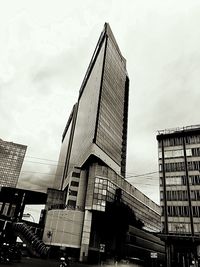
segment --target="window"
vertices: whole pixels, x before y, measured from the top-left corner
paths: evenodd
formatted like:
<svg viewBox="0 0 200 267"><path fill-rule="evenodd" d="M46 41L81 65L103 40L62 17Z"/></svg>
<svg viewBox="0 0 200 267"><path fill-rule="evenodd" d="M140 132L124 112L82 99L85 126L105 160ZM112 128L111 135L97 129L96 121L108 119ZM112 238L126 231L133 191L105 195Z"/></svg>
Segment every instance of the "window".
<svg viewBox="0 0 200 267"><path fill-rule="evenodd" d="M166 176L166 185L181 185L182 183L182 177L177 176L171 177Z"/></svg>
<svg viewBox="0 0 200 267"><path fill-rule="evenodd" d="M200 148L199 147L198 148L194 148L190 149L192 150L192 156L200 156Z"/></svg>
<svg viewBox="0 0 200 267"><path fill-rule="evenodd" d="M16 206L14 203L11 208L9 216L12 217L13 217L15 212Z"/></svg>
<svg viewBox="0 0 200 267"><path fill-rule="evenodd" d="M6 216L8 215L7 212L8 214L9 204L10 203L5 203L5 204L2 214Z"/></svg>
<svg viewBox="0 0 200 267"><path fill-rule="evenodd" d="M189 176L190 182L192 185L199 185L200 183L200 176L198 175L191 175Z"/></svg>
<svg viewBox="0 0 200 267"><path fill-rule="evenodd" d="M192 207L193 213L194 218L195 217L199 217L199 209L198 208L200 207L194 206Z"/></svg>
<svg viewBox="0 0 200 267"><path fill-rule="evenodd" d="M77 191L71 190L69 190L69 195L73 196L77 196Z"/></svg>
<svg viewBox="0 0 200 267"><path fill-rule="evenodd" d="M186 138L186 143L189 144L199 144L200 142L200 136L193 135L195 136L186 136L185 140Z"/></svg>
<svg viewBox="0 0 200 267"><path fill-rule="evenodd" d="M76 205L76 201L72 200L68 200L68 206L71 207L75 207Z"/></svg>
<svg viewBox="0 0 200 267"><path fill-rule="evenodd" d="M172 146L179 146L183 144L182 139L183 138L179 138L175 137L177 138L168 138L164 140L163 141L165 147Z"/></svg>
<svg viewBox="0 0 200 267"><path fill-rule="evenodd" d="M176 191L166 191L166 196L168 201L184 201L188 200L187 191L185 190L180 190Z"/></svg>
<svg viewBox="0 0 200 267"><path fill-rule="evenodd" d="M163 191L160 191L160 200L163 200Z"/></svg>
<svg viewBox="0 0 200 267"><path fill-rule="evenodd" d="M80 173L74 172L72 172L72 177L80 178Z"/></svg>
<svg viewBox="0 0 200 267"><path fill-rule="evenodd" d="M161 173L162 169L162 164L159 164L159 170Z"/></svg>
<svg viewBox="0 0 200 267"><path fill-rule="evenodd" d="M79 187L77 186L79 186L79 182L73 181L71 181L71 186Z"/></svg>
<svg viewBox="0 0 200 267"><path fill-rule="evenodd" d="M168 206L167 209L168 216L173 217L188 217L189 215L189 207L187 206Z"/></svg>
<svg viewBox="0 0 200 267"><path fill-rule="evenodd" d="M165 166L165 171L168 172L174 172L181 171L185 171L185 163L183 162L175 162L171 163L166 163Z"/></svg>

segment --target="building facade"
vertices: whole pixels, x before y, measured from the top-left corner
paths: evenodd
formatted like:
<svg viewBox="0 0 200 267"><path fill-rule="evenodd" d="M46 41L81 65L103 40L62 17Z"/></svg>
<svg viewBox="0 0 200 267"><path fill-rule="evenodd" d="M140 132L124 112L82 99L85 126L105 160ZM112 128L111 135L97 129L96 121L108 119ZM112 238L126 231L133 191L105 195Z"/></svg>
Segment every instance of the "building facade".
<svg viewBox="0 0 200 267"><path fill-rule="evenodd" d="M160 186L160 197L162 213L161 216L163 237L166 242L168 249L168 266L188 266L200 256L198 251L200 242L199 233L200 235L200 126L190 126L186 127L159 131L157 138L158 142L159 160Z"/></svg>
<svg viewBox="0 0 200 267"><path fill-rule="evenodd" d="M27 146L10 142L4 141L0 138L0 186L16 187L19 177L22 166L24 159L27 147Z"/></svg>
<svg viewBox="0 0 200 267"><path fill-rule="evenodd" d="M62 190L47 212L46 221L43 238L45 244L60 248L67 248L67 253L76 257L81 261L95 261L98 257L101 244L105 245L105 250L107 257L113 258L117 255L123 258L129 256L131 257L140 255L143 260L146 253L146 261L150 262L150 251L157 253L159 256L159 260L163 260L164 256L163 244L154 236L155 242L150 243L148 250L145 250L146 242L138 241L134 232L134 239L132 236L132 232L127 229L129 224L138 229L137 234L141 231L146 231L142 234L146 237L147 233L155 233L160 232L160 207L155 203L143 194L112 169L101 162L90 162L89 166L75 169L72 174L68 179L69 185L64 208L57 208L62 206L59 201L62 196ZM127 209L133 211L128 216L130 220L127 217ZM52 232L52 236L48 237L48 232ZM117 236L123 232L123 237ZM155 244L159 245L159 251ZM127 239L131 236L131 240Z"/></svg>
<svg viewBox="0 0 200 267"><path fill-rule="evenodd" d="M62 138L62 142L54 189L49 189L52 193L48 203L48 209L43 239L45 243L57 247L62 247L70 249L78 253L80 261L86 261L90 258L97 259L100 252L100 248L104 247L104 252L114 257L116 252L124 255L135 246L129 247L125 253L122 246L125 241L129 224L149 231L156 232L160 230L160 209L156 204L125 180L126 164L127 131L128 109L129 81L126 68L126 61L122 55L111 30L110 26L106 23L97 44L79 92L78 101L74 106L65 128ZM65 201L63 209L55 208L62 205L61 200L64 195L58 191L65 192ZM124 229L123 236L119 234L122 228ZM46 233L52 232L51 239ZM53 199L53 195L57 196L57 199Z"/></svg>
<svg viewBox="0 0 200 267"><path fill-rule="evenodd" d="M99 158L118 173L125 175L126 157L127 124L128 114L128 102L129 80L126 69L126 61L121 54L119 48L108 24L106 23L103 31L99 39L79 92L78 102L74 106L66 126L63 136L61 151L59 161L60 162L57 174L56 183L59 189L65 189L65 180L74 167L82 166L92 154ZM59 184L58 178L60 174L62 179Z"/></svg>

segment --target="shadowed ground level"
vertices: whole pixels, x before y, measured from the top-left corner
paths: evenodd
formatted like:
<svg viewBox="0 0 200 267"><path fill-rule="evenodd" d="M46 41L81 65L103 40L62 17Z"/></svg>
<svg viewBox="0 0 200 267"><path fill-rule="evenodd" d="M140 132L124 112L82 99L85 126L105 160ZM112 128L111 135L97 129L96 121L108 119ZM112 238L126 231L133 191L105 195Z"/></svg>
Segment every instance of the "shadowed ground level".
<svg viewBox="0 0 200 267"><path fill-rule="evenodd" d="M9 264L6 263L4 264L1 263L0 266L8 266L25 267L43 267L47 266L50 267L59 266L59 262L55 260L47 260L35 258L25 257L23 257L19 263L17 262L13 262Z"/></svg>
<svg viewBox="0 0 200 267"><path fill-rule="evenodd" d="M20 263L15 262L8 264L4 264L0 263L0 266L5 267L11 266L16 267L55 267L59 267L60 262L58 260L46 259L42 259L26 257L23 257ZM73 263L70 264L70 267L93 267L97 266L114 267L142 267L142 265L128 264L113 264L97 265L85 264L73 262Z"/></svg>

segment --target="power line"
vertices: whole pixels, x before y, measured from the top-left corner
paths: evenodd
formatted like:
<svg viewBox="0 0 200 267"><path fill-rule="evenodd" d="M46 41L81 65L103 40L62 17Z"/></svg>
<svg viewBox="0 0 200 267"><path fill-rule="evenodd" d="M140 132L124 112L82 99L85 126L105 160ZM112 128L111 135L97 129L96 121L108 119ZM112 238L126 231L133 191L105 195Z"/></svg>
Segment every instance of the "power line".
<svg viewBox="0 0 200 267"><path fill-rule="evenodd" d="M59 161L54 160L45 158L38 157L32 156L25 156L25 158L28 157L28 158L32 158L41 160L55 162L59 162ZM154 172L150 172L142 174L131 173L130 171L130 173L128 172L125 174L133 174L133 176L140 176L148 174L151 174L158 173L158 171L152 171ZM34 161L25 160L26 162L39 163L35 161ZM64 165L54 165L53 163L53 166L60 166L64 167ZM43 163L43 164L50 165L52 164ZM65 162L60 162L61 163L65 164Z"/></svg>
<svg viewBox="0 0 200 267"><path fill-rule="evenodd" d="M46 175L58 176L58 175L47 173L38 172L34 171L21 171L21 173L36 173Z"/></svg>
<svg viewBox="0 0 200 267"><path fill-rule="evenodd" d="M146 186L151 185L152 186L156 186L152 183L146 183L142 182L142 183L138 181L136 182L132 182L133 187L135 184L138 185L139 185L139 184L143 186L143 185ZM23 171L20 173L25 173L23 174L28 173L35 173L42 174L48 176L52 176L50 175L55 176L57 175L52 174L44 173L27 171Z"/></svg>
<svg viewBox="0 0 200 267"><path fill-rule="evenodd" d="M143 183L135 182L131 184L135 185L133 184L137 184L140 185L138 184L143 185L155 185L155 183ZM158 182L158 184L159 184L159 183Z"/></svg>
<svg viewBox="0 0 200 267"><path fill-rule="evenodd" d="M137 178L142 177L140 178L146 177L153 178L158 177L160 176L151 175L145 174L147 175L144 174L142 175L126 176L125 178L127 179L128 178Z"/></svg>
<svg viewBox="0 0 200 267"><path fill-rule="evenodd" d="M58 167L56 166L64 167L64 165L51 164L42 162L32 161L26 160L23 162L35 163L45 165L54 166Z"/></svg>
<svg viewBox="0 0 200 267"><path fill-rule="evenodd" d="M138 177L140 178L136 177L132 177L134 178L131 177L130 178L126 178L127 181L138 181L151 180L152 181L159 180L159 177Z"/></svg>
<svg viewBox="0 0 200 267"><path fill-rule="evenodd" d="M126 177L126 179L137 178L137 177L141 177L145 179L152 180L157 179L160 177L152 176L144 176L138 175L140 176L134 176ZM40 172L34 171L30 171L24 170L20 172L23 173L36 173L46 175L56 176L60 176L61 175L56 175L56 173L53 174L49 173Z"/></svg>
<svg viewBox="0 0 200 267"><path fill-rule="evenodd" d="M152 172L147 172L143 174L150 174L150 175L155 173L159 173L159 171L150 171ZM127 172L127 173L135 175L144 175L140 173Z"/></svg>
<svg viewBox="0 0 200 267"><path fill-rule="evenodd" d="M33 161L25 160L25 162L33 163L45 165L57 166L64 167L64 165L51 164L37 161ZM140 174L136 174L125 178L129 178L138 177L145 176L153 174L158 173L158 171L153 171L155 172L151 172ZM130 173L126 172L128 173L126 174L132 174Z"/></svg>
<svg viewBox="0 0 200 267"><path fill-rule="evenodd" d="M126 174L131 176L127 176L124 178L128 179L140 177L142 177L146 179L150 178L151 179L153 180L153 178L155 179L159 178L157 177L149 176L156 173L160 173L157 171L152 171L154 172L149 172L141 174L129 173L128 171ZM60 167L64 167L64 165L54 164L37 161L25 160L24 161L24 162L29 163L31 163L43 165ZM43 158L39 157L31 156L27 156L25 157L36 159L45 161L56 162L58 163L60 161L57 161L50 159ZM56 175L54 174L53 174L37 172L26 171L26 172L35 173L46 175ZM134 174L135 175L130 175L130 174ZM60 162L63 163L65 162ZM23 172L25 172L24 170Z"/></svg>
<svg viewBox="0 0 200 267"><path fill-rule="evenodd" d="M127 179L136 178L140 177L145 179L154 180L152 179L157 179L160 177L153 176L149 176L149 173L145 173L147 174L142 174L126 177L125 178ZM20 172L23 173L36 173L45 175L58 176L60 176L55 174L57 173L52 174L50 173L46 173L34 171L30 171L24 170ZM45 163L33 162L31 160L31 163L36 163L43 164ZM156 172L152 172L152 174L154 173ZM47 165L49 165L48 163Z"/></svg>
<svg viewBox="0 0 200 267"><path fill-rule="evenodd" d="M142 174L139 174L128 177L128 178L137 177L145 176L157 173L159 172L155 171L154 172L150 172Z"/></svg>
<svg viewBox="0 0 200 267"><path fill-rule="evenodd" d="M48 161L55 162L60 162L58 161L50 159L43 158L32 156L25 156L25 158L31 158L43 160ZM63 164L66 162L61 162L59 163L63 163Z"/></svg>

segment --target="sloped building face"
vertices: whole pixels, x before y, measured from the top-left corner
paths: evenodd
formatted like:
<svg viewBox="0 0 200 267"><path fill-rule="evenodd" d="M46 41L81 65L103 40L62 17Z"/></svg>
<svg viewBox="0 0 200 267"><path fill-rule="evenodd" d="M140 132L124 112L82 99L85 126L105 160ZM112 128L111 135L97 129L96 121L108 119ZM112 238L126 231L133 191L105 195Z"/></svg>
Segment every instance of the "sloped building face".
<svg viewBox="0 0 200 267"><path fill-rule="evenodd" d="M104 231L104 239L101 238L103 229L101 224L100 230L96 231L96 223L100 217L101 222L109 213L110 204L118 200L122 204L128 207L135 212L136 217L135 222L144 226L145 229L156 232L160 230L160 212L159 207L125 180L127 135L128 103L129 80L126 69L126 62L121 53L108 24L105 24L104 30L101 34L84 79L80 89L78 100L74 106L63 134L61 150L55 182L55 188L66 191L66 199L65 203L66 208L58 212L52 210L48 212L46 224L44 232L44 241L48 244L50 244L47 235L48 231L54 232L50 245L71 247L79 251L81 261L87 260L88 256L93 251L99 252L100 243L111 242L105 246L108 252L115 251L116 244L114 235L109 241ZM74 222L78 229L82 229L78 239L70 220L75 220ZM70 246L69 240L73 241Z"/></svg>
<svg viewBox="0 0 200 267"><path fill-rule="evenodd" d="M65 180L74 167L81 167L88 159L91 155L95 155L117 172L125 175L126 157L127 123L128 105L128 94L129 84L126 69L126 61L122 56L114 37L108 24L106 24L101 35L89 66L80 90L78 101L73 110L64 132L60 157L62 166L65 161L65 167L59 167L56 177L55 185L60 186L65 184ZM63 181L58 183L58 177Z"/></svg>

